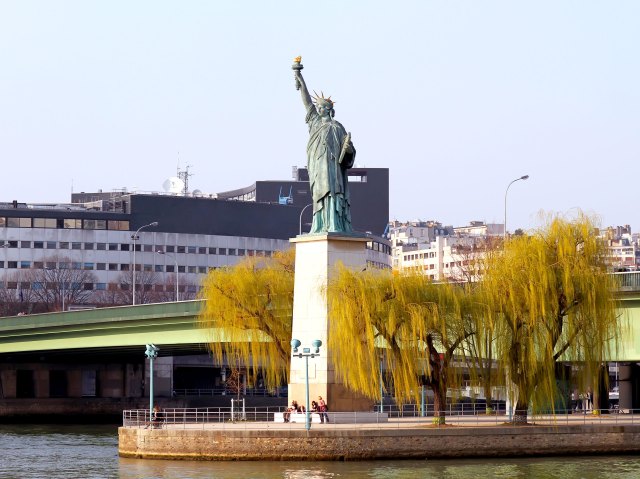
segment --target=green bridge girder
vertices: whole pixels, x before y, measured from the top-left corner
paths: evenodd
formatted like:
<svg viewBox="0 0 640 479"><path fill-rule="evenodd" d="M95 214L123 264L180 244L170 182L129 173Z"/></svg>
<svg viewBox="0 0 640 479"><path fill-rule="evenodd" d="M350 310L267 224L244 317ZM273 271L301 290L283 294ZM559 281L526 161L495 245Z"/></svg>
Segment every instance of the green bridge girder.
<svg viewBox="0 0 640 479"><path fill-rule="evenodd" d="M198 326L197 318L203 302L197 300L95 309L0 318L0 354L25 352L130 348L152 343L163 347L165 353L171 349L178 351L198 350L205 352L210 335ZM640 361L640 291L621 293L620 298L620 346L617 351L613 351L610 361L629 362Z"/></svg>
<svg viewBox="0 0 640 479"><path fill-rule="evenodd" d="M203 301L181 301L175 302L104 308L0 318L0 354L7 353L63 350L76 349L91 349L137 347L150 343L168 346L188 346L192 348L203 347L208 341L206 332L197 326L197 318Z"/></svg>

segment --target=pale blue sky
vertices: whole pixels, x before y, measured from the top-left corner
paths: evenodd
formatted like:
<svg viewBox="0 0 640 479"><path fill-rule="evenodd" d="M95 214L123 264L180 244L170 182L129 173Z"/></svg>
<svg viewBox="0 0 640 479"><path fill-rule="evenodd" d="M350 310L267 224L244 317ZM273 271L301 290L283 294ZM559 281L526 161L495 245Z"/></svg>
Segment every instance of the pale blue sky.
<svg viewBox="0 0 640 479"><path fill-rule="evenodd" d="M505 189L511 180L527 173L531 178L510 187L508 201L508 229L534 227L540 210L571 213L576 207L601 216L603 225L629 224L640 229L637 187L640 165L640 1L324 1L320 2L258 1L0 1L0 154L3 178L0 201L68 202L70 191L110 190L125 187L161 191L164 179L175 174L179 152L181 166L192 165L190 186L211 193L250 185L254 180L289 179L292 165L304 166L307 135L303 109L290 67L294 56L302 55L307 85L336 99L336 117L352 133L359 166L390 167L390 219L434 219L457 226L473 221L503 222Z"/></svg>

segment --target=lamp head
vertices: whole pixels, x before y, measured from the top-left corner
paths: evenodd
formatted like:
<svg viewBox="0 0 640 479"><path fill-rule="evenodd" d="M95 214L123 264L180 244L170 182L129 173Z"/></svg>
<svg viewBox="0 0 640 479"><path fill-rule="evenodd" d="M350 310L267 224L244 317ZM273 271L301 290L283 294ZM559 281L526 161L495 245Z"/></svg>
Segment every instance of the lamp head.
<svg viewBox="0 0 640 479"><path fill-rule="evenodd" d="M297 338L296 340L295 338L291 340L290 344L293 349L293 352L298 352L298 349L301 344L301 343Z"/></svg>
<svg viewBox="0 0 640 479"><path fill-rule="evenodd" d="M527 180L529 177L529 175L525 175L520 178L522 180Z"/></svg>
<svg viewBox="0 0 640 479"><path fill-rule="evenodd" d="M149 224L151 225L148 226L158 226L159 223L156 221L155 221Z"/></svg>
<svg viewBox="0 0 640 479"><path fill-rule="evenodd" d="M146 349L145 354L149 359L154 359L157 357L159 349L158 347L151 343L146 345Z"/></svg>
<svg viewBox="0 0 640 479"><path fill-rule="evenodd" d="M317 339L312 341L312 345L315 350L315 353L319 353L319 349L322 344L322 341Z"/></svg>

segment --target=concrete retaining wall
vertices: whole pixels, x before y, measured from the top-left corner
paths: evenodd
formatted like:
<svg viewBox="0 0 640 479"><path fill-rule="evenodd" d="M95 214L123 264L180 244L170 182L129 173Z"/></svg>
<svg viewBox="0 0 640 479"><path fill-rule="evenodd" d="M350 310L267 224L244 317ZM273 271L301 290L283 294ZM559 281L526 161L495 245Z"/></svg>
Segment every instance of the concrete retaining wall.
<svg viewBox="0 0 640 479"><path fill-rule="evenodd" d="M520 456L622 453L640 452L640 426L619 425L615 426L569 426L547 427L538 426L423 429L418 428L369 430L298 430L191 430L119 428L119 454L124 457L158 459L221 460L354 460L377 459Z"/></svg>

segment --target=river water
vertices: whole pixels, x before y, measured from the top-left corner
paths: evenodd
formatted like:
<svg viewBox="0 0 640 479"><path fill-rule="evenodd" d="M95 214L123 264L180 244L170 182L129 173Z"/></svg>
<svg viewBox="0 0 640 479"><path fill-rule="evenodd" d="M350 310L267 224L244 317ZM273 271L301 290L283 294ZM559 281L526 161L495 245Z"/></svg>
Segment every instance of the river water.
<svg viewBox="0 0 640 479"><path fill-rule="evenodd" d="M117 454L117 426L25 425L0 425L0 478L36 478L40 479L111 478L134 479L144 478L197 479L205 478L226 479L254 478L259 479L325 479L352 478L393 479L426 478L450 479L509 478L543 479L640 478L640 455L509 459L337 462L229 462L144 460L119 458Z"/></svg>

